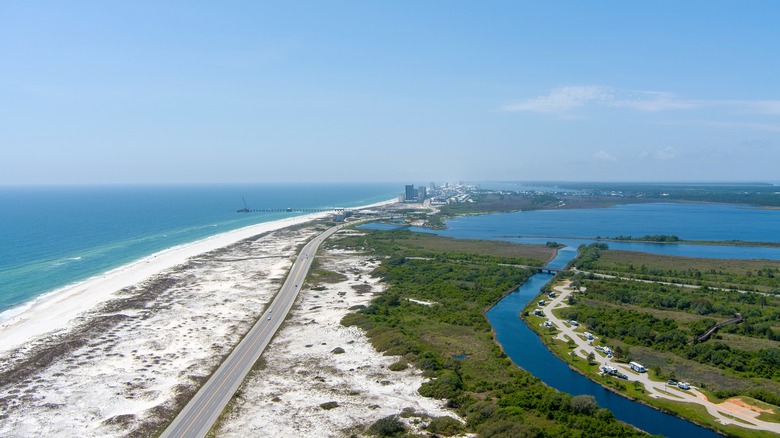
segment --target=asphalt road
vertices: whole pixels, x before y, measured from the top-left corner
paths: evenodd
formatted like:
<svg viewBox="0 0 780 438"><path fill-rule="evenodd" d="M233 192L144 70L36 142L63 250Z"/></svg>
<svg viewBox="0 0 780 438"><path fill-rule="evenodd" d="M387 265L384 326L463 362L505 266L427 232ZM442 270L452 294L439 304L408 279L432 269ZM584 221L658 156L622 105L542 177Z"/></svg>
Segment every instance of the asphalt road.
<svg viewBox="0 0 780 438"><path fill-rule="evenodd" d="M305 246L296 259L285 282L273 302L248 333L162 434L162 438L175 437L200 438L206 435L264 350L290 310L305 279L319 245L327 238L344 225L331 228L316 237Z"/></svg>

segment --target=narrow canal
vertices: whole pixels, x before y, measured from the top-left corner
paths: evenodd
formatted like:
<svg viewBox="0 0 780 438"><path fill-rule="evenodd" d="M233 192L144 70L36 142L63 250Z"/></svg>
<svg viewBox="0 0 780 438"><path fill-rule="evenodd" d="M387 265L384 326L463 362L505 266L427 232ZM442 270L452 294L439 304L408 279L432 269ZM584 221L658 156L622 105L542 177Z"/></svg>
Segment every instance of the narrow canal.
<svg viewBox="0 0 780 438"><path fill-rule="evenodd" d="M533 331L519 318L519 314L529 301L535 298L546 283L552 279L552 274L535 274L517 290L509 294L487 313L488 319L496 333L496 337L506 353L516 364L555 389L574 395L587 394L592 395L602 407L608 408L618 419L650 433L669 437L702 438L715 438L720 436L713 431L630 400L606 389L587 378L569 369L568 365L552 354ZM576 251L566 247L550 265L552 267L562 267L576 255Z"/></svg>

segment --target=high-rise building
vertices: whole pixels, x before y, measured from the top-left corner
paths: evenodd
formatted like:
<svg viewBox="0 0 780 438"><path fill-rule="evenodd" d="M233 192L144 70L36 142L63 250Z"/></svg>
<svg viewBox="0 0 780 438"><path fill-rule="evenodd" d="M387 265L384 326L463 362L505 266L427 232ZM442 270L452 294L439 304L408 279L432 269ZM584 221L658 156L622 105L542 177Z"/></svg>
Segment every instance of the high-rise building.
<svg viewBox="0 0 780 438"><path fill-rule="evenodd" d="M416 190L414 189L414 185L406 185L405 188L405 198L406 202L410 202L414 201L417 197L416 194Z"/></svg>
<svg viewBox="0 0 780 438"><path fill-rule="evenodd" d="M418 199L420 202L424 201L427 197L427 190L425 186L420 186L418 189Z"/></svg>

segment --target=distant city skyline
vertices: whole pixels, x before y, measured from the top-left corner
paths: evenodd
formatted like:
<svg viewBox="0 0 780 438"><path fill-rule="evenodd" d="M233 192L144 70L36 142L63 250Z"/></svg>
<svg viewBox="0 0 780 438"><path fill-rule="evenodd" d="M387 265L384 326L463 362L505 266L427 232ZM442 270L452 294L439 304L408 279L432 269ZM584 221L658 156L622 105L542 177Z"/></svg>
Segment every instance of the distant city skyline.
<svg viewBox="0 0 780 438"><path fill-rule="evenodd" d="M486 3L455 1L232 2L227 4L199 2L25 2L12 0L0 3L0 144L3 148L0 184L145 184L154 183L373 182L435 181L780 182L777 170L780 154L780 58L774 54L780 37L780 3L774 1L540 2L499 1Z"/></svg>

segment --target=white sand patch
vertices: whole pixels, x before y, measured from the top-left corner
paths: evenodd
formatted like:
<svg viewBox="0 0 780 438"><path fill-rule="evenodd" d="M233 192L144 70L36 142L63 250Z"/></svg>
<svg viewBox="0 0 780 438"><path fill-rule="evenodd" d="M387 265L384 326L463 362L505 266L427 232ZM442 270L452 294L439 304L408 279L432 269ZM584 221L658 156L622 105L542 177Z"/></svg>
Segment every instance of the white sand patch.
<svg viewBox="0 0 780 438"><path fill-rule="evenodd" d="M306 289L302 291L290 316L263 355L265 367L253 373L239 391L229 412L222 420L217 437L271 436L298 436L339 437L362 433L364 427L383 417L400 413L406 408L434 417L447 415L456 418L456 414L444 408L443 401L421 397L416 391L426 379L413 368L398 372L390 371L387 367L401 358L385 356L375 351L362 331L355 327L343 327L340 322L351 306L368 305L374 294L383 291L383 285L368 275L380 262L341 250L333 250L320 260L324 268L341 273L348 278L343 282L325 285L325 290ZM336 402L339 406L326 410L319 406L328 402ZM338 346L345 351L341 354L332 353ZM416 418L406 418L407 425Z"/></svg>
<svg viewBox="0 0 780 438"><path fill-rule="evenodd" d="M431 306L438 303L419 300L409 298L408 301L418 304L424 305L427 306Z"/></svg>

